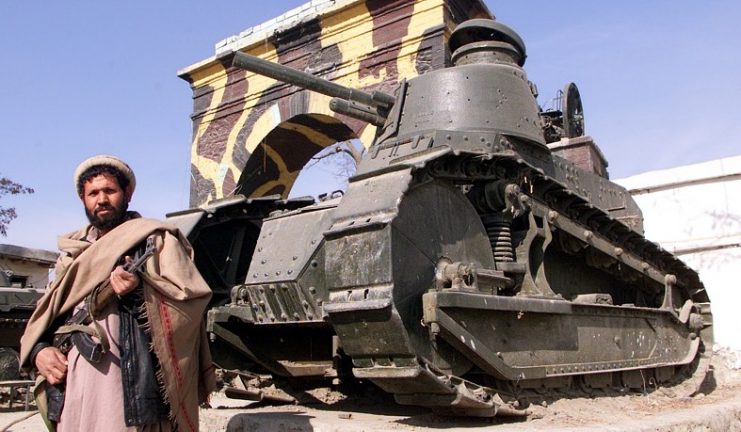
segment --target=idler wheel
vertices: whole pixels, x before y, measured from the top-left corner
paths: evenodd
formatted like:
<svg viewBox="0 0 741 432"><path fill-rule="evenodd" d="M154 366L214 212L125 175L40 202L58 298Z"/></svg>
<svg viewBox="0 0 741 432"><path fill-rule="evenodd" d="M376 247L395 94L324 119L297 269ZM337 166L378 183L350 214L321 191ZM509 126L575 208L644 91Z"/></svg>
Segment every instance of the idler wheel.
<svg viewBox="0 0 741 432"><path fill-rule="evenodd" d="M19 356L17 352L11 348L0 348L0 380L6 381L9 380L17 380L20 376L20 367Z"/></svg>

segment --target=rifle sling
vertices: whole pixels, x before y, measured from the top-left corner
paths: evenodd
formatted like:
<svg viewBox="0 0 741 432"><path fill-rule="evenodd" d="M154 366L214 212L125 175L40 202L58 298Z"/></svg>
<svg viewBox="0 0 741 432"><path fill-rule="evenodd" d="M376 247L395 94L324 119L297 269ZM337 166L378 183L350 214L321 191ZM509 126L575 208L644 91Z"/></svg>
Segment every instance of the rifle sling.
<svg viewBox="0 0 741 432"><path fill-rule="evenodd" d="M55 334L70 334L74 332L80 332L99 339L104 353L109 350L110 346L106 333L96 321L91 321L92 327L82 324L66 324L59 327Z"/></svg>

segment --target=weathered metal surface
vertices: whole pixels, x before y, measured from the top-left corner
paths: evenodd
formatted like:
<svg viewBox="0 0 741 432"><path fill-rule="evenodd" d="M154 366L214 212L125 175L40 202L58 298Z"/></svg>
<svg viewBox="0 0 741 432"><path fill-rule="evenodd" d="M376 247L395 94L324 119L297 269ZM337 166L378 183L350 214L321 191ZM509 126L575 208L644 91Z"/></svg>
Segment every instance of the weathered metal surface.
<svg viewBox="0 0 741 432"><path fill-rule="evenodd" d="M254 368L299 381L311 378L370 380L402 403L432 407L451 414L482 416L523 413L519 402L538 392L644 387L644 378L660 384L678 379L686 368L706 366L712 337L712 318L707 294L696 273L675 257L642 236L640 210L626 191L598 174L586 172L569 161L552 155L545 143L555 114L541 113L523 69L525 46L513 30L494 22L476 20L460 27L451 35L460 64L401 82L394 93L394 103L342 199L308 205L267 217L239 198L219 210L228 217L211 225L221 238L211 238L196 224L200 240L195 253L228 256L229 265L250 270L214 282L219 287L234 280L229 303L209 311L208 329L214 342L216 360L228 368ZM288 204L277 199L262 207L277 209ZM576 125L562 133L567 137L579 129ZM558 115L581 114L580 107ZM240 234L248 221L250 236ZM333 94L353 94L341 89Z"/></svg>

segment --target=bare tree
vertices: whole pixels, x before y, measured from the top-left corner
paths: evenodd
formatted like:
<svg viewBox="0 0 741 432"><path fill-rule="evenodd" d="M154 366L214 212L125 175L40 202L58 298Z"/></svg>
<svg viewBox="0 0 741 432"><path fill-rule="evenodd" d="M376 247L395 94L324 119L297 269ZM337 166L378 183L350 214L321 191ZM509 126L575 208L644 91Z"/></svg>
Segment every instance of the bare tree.
<svg viewBox="0 0 741 432"><path fill-rule="evenodd" d="M6 177L0 175L0 198L6 195L29 194L35 193L33 189L14 182ZM10 222L17 217L17 214L14 207L8 207L0 206L0 233L3 237L7 237L7 228Z"/></svg>
<svg viewBox="0 0 741 432"><path fill-rule="evenodd" d="M337 143L327 147L323 150L315 155L307 165L307 168L321 162L327 162L331 161L333 173L339 179L345 180L354 175L356 169L366 149L362 146L359 140L351 140Z"/></svg>

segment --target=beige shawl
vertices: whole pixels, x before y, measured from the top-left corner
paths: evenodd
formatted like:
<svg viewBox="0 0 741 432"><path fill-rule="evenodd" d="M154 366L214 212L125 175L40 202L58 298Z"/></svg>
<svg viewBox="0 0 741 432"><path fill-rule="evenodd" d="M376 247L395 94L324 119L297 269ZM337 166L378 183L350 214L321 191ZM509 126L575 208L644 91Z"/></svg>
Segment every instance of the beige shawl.
<svg viewBox="0 0 741 432"><path fill-rule="evenodd" d="M191 246L177 229L157 220L138 218L125 222L93 243L80 240L85 236L90 227L59 237L60 258L57 263L55 279L38 303L21 340L21 364L27 365L32 348L57 318L70 311L96 287L109 278L111 272L118 264L120 257L132 248L140 244L150 235L154 235L158 253L148 260L142 279L145 305L151 331L153 349L161 368L158 375L164 388L164 395L170 405L172 418L182 431L198 431L198 405L206 400L215 387L215 376L202 319L212 292L193 265Z"/></svg>

